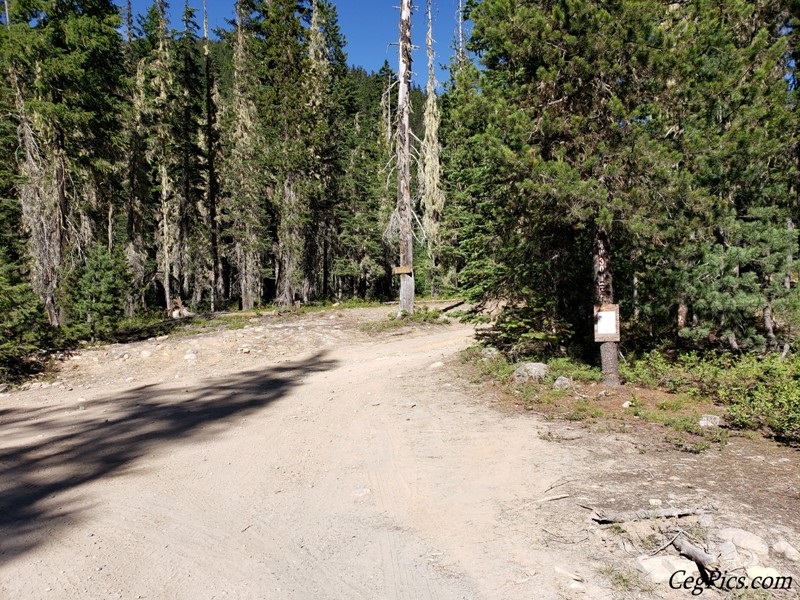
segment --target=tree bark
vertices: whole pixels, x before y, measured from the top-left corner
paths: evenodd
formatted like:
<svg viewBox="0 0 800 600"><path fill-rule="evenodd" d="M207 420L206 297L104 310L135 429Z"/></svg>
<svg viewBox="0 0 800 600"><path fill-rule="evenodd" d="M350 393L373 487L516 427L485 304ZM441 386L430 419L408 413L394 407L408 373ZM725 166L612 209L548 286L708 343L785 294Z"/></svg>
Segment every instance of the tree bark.
<svg viewBox="0 0 800 600"><path fill-rule="evenodd" d="M426 12L427 16L427 25L426 44L428 63L428 79L426 89L427 97L424 110L424 138L421 144L418 162L418 182L420 202L423 210L422 222L427 241L427 251L431 266L431 293L435 298L438 294L440 282L440 223L444 210L445 196L441 186L441 149L439 141L440 113L436 94L435 59L433 44L432 0L427 0Z"/></svg>
<svg viewBox="0 0 800 600"><path fill-rule="evenodd" d="M210 300L212 313L220 304L219 297L222 293L221 276L221 267L219 247L219 230L217 212L217 208L219 192L219 183L217 169L217 145L218 135L216 131L216 122L217 108L214 101L214 82L210 52L210 48L207 5L204 0L203 6L204 20L204 42L203 46L205 74L205 100L206 112L205 117L207 164L207 196L206 201L208 214L211 257L211 283Z"/></svg>
<svg viewBox="0 0 800 600"><path fill-rule="evenodd" d="M458 13L457 17L458 21L458 53L457 57L460 63L466 56L464 22L464 13L463 0L459 0Z"/></svg>
<svg viewBox="0 0 800 600"><path fill-rule="evenodd" d="M398 193L397 206L400 233L399 240L400 267L413 267L413 240L410 189L410 96L411 52L411 22L412 0L402 0L401 5L399 51L399 77L397 151ZM413 272L400 274L400 286L399 313L412 313L414 309L415 286Z"/></svg>
<svg viewBox="0 0 800 600"><path fill-rule="evenodd" d="M688 311L689 309L685 297L682 296L679 300L678 307L677 322L677 326L678 332L686 327L688 316Z"/></svg>
<svg viewBox="0 0 800 600"><path fill-rule="evenodd" d="M607 231L601 227L596 231L593 247L593 263L596 303L600 305L613 303L614 298L611 265L610 240ZM603 376L603 384L611 386L618 386L620 382L618 368L618 342L603 342L601 346L601 365Z"/></svg>
<svg viewBox="0 0 800 600"><path fill-rule="evenodd" d="M792 267L793 263L793 249L794 243L791 243L788 249L787 254L787 270L784 282L785 289L789 290L791 287ZM791 233L794 231L794 226L793 222L791 218L787 218L787 231Z"/></svg>

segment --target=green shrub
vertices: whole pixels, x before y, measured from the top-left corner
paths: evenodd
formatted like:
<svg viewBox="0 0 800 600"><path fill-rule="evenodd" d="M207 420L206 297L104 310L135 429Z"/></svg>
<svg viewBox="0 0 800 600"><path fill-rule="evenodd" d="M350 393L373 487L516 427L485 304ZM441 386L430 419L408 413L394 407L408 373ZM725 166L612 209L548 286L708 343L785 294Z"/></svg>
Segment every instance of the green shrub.
<svg viewBox="0 0 800 600"><path fill-rule="evenodd" d="M50 329L45 320L41 305L28 283L22 280L17 270L11 265L7 264L4 255L0 251L0 380L9 378L19 370L25 357L38 348L47 346L50 336Z"/></svg>
<svg viewBox="0 0 800 600"><path fill-rule="evenodd" d="M769 427L776 436L791 441L800 441L800 357L796 356L783 360L778 355L770 355L762 360L752 357L746 357L734 366L731 376L720 384L718 395L721 400L729 405L729 417L733 425L742 428L750 428Z"/></svg>
<svg viewBox="0 0 800 600"><path fill-rule="evenodd" d="M69 333L74 336L89 336L92 341L109 335L115 331L124 314L124 304L130 279L125 261L121 255L112 253L102 244L97 243L87 254L85 265L70 277L70 290L67 294L66 305L70 318Z"/></svg>
<svg viewBox="0 0 800 600"><path fill-rule="evenodd" d="M602 381L602 373L599 368L590 366L567 357L555 358L548 361L548 365L551 371L551 375L553 379L557 378L561 376L568 377L574 381L591 382L597 382Z"/></svg>
<svg viewBox="0 0 800 600"><path fill-rule="evenodd" d="M794 356L783 359L777 353L761 357L750 354L737 357L729 355L712 355L704 356L693 353L680 356L677 360L670 361L661 353L653 352L637 360L619 367L626 381L649 387L661 387L673 392L679 392L705 396L728 407L728 420L732 426L743 429L769 428L775 436L790 442L800 442L800 356Z"/></svg>
<svg viewBox="0 0 800 600"><path fill-rule="evenodd" d="M554 312L548 304L533 305L518 307L506 307L496 320L491 328L481 330L475 335L479 340L498 349L515 361L528 357L552 356L560 352L561 348L573 335L566 321L554 316Z"/></svg>

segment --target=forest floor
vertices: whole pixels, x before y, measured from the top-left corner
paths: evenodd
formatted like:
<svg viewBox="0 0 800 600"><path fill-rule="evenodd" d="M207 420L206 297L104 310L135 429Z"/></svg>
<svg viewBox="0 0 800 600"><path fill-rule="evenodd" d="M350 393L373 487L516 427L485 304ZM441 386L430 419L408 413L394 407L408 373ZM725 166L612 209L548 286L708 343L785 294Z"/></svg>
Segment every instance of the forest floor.
<svg viewBox="0 0 800 600"><path fill-rule="evenodd" d="M251 318L238 323L239 329L195 327L140 341L83 349L66 358L48 378L0 397L0 599L32 599L415 599L689 598L692 589L673 590L656 568L693 571L668 544L677 526L708 550L721 552L731 575L777 573L794 577L792 591L774 592L701 590L709 598L798 598L800 564L774 548L800 547L800 453L764 439L732 436L726 445L695 454L683 452L665 440L663 426L604 418L570 421L518 408L494 385L473 377L460 352L473 342L473 328L457 322L383 328L390 306ZM600 526L591 511L711 506L714 514ZM620 397L583 386L574 393L602 395L604 403L623 401Z"/></svg>

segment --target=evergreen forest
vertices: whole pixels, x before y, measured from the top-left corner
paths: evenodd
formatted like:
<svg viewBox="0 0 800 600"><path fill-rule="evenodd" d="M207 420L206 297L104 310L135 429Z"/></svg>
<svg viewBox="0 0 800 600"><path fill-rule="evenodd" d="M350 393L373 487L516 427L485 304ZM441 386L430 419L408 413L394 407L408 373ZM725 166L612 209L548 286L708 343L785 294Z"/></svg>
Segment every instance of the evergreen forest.
<svg viewBox="0 0 800 600"><path fill-rule="evenodd" d="M410 89L411 201L416 295L466 298L473 306L495 308L491 342L511 357L563 355L597 363L593 331L593 306L618 303L622 322L621 356L641 356L655 349L672 357L688 354L792 361L800 331L798 203L797 31L800 2L788 0L464 0L453 50L438 60L449 63L449 80ZM398 295L397 154L398 76L395 64L374 72L350 66L334 0L237 0L227 29L210 33L202 7L187 1L180 22L170 22L167 0L156 0L143 15L107 0L7 0L0 35L3 164L0 168L0 359L6 370L33 351L65 339L104 339L122 322L164 315L176 302L196 313L361 299L391 301ZM413 43L425 47L425 31L412 31Z"/></svg>

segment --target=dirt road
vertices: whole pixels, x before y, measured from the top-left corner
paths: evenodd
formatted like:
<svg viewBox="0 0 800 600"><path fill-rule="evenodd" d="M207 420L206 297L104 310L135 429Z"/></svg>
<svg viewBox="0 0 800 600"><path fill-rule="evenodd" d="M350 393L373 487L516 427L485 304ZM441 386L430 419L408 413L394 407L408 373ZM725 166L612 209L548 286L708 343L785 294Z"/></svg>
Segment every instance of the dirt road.
<svg viewBox="0 0 800 600"><path fill-rule="evenodd" d="M565 538L606 535L598 529L587 530L586 514L572 517L574 504L554 522L555 501L537 502L567 488L564 482L585 481L617 466L620 455L638 453L628 442L587 445L567 427L494 410L461 379L451 363L471 339L471 328L458 324L367 335L333 312L285 322L256 321L243 330L161 339L84 351L64 367L56 385L0 396L0 598L163 599L489 599L612 598L595 551ZM561 434L562 443L551 442L554 429Z"/></svg>

